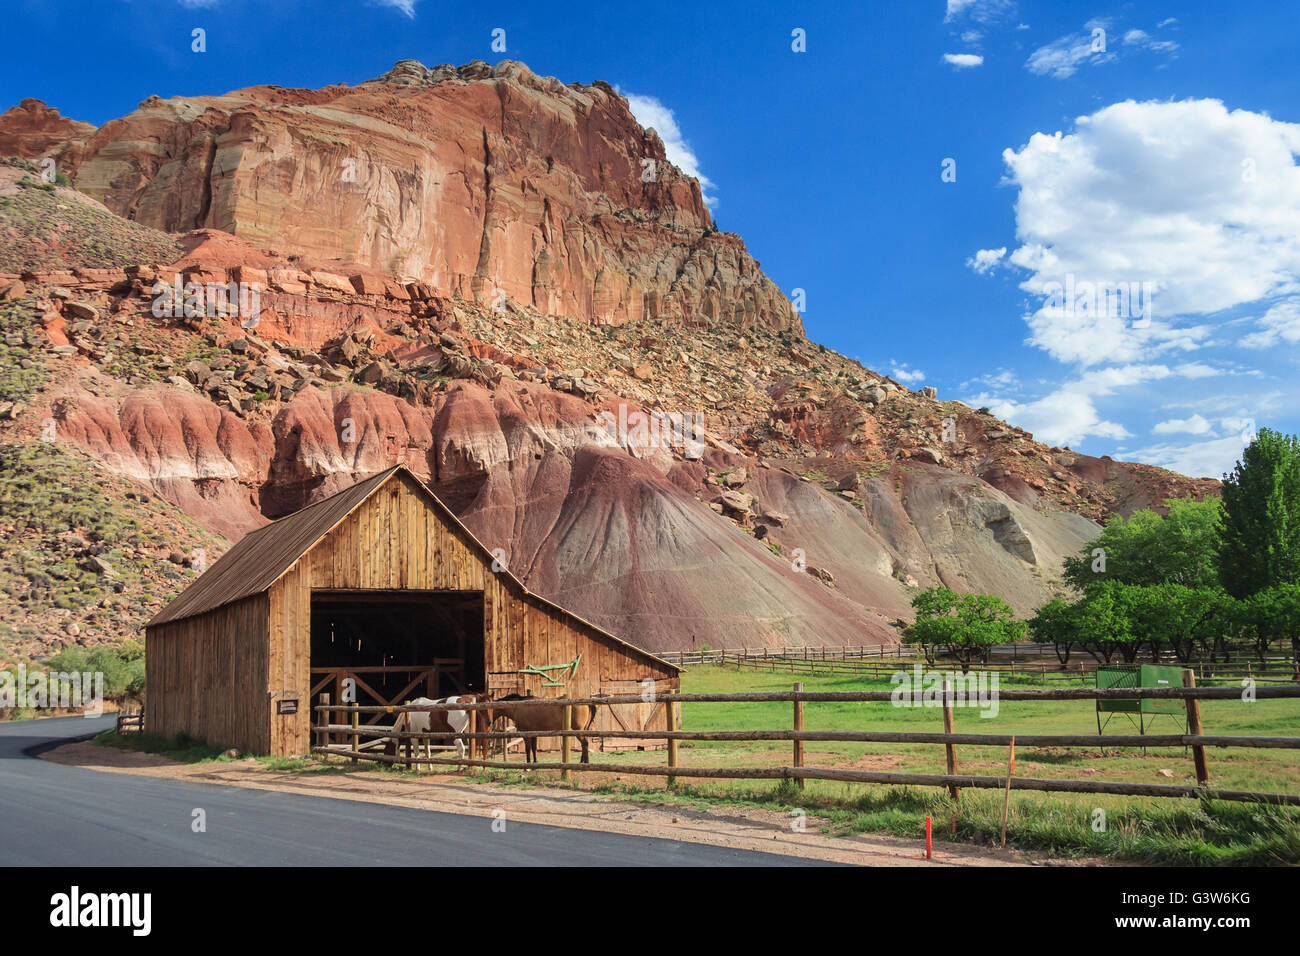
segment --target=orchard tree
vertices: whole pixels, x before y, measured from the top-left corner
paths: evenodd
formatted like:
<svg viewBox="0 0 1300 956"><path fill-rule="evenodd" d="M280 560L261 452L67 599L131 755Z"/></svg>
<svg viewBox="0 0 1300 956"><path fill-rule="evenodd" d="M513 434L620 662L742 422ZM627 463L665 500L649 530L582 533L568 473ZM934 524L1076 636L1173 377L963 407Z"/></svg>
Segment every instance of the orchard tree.
<svg viewBox="0 0 1300 956"><path fill-rule="evenodd" d="M1287 436L1269 429L1261 429L1257 437L1246 449L1232 472L1224 477L1222 488L1223 510L1219 528L1218 563L1221 580L1226 590L1235 597L1246 598L1260 591L1280 585L1300 583L1300 444L1295 436Z"/></svg>
<svg viewBox="0 0 1300 956"><path fill-rule="evenodd" d="M1059 661L1064 665L1068 665L1072 650L1079 641L1077 605L1068 602L1059 595L1038 608L1034 616L1027 621L1028 630L1036 642L1052 644Z"/></svg>
<svg viewBox="0 0 1300 956"><path fill-rule="evenodd" d="M1015 611L999 597L986 594L958 594L946 588L934 587L920 592L913 598L912 605L916 612L916 622L907 629L904 639L907 643L920 644L929 662L934 664L934 651L939 648L946 649L951 656L960 662L964 673L968 671L970 663L977 659L987 662L990 649L996 645L1013 643L1025 634L1026 624L1016 618Z"/></svg>
<svg viewBox="0 0 1300 956"><path fill-rule="evenodd" d="M1257 592L1240 602L1241 609L1239 620L1242 631L1252 639L1257 654L1262 662L1265 658L1269 645L1276 640L1290 640L1294 660L1300 661L1300 584L1280 584Z"/></svg>
<svg viewBox="0 0 1300 956"><path fill-rule="evenodd" d="M1128 663L1134 661L1142 638L1133 628L1133 588L1115 581L1103 581L1089 589L1086 596L1074 605L1075 625L1081 647L1096 659L1109 663L1117 653Z"/></svg>
<svg viewBox="0 0 1300 956"><path fill-rule="evenodd" d="M1155 661L1166 646L1180 662L1189 662L1201 652L1213 660L1216 649L1221 648L1226 637L1234 632L1235 601L1219 588L1195 588L1169 583L1141 587L1121 586L1120 603L1128 616L1130 630L1139 643L1146 642Z"/></svg>

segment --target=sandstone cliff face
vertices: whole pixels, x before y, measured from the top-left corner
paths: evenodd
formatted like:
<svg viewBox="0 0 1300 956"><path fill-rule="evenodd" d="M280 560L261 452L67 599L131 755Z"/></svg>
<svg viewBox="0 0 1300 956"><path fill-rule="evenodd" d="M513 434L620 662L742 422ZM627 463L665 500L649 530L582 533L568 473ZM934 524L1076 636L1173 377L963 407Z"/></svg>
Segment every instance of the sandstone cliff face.
<svg viewBox="0 0 1300 956"><path fill-rule="evenodd" d="M490 306L509 299L551 315L570 315L604 325L660 317L687 324L724 320L740 325L802 330L799 316L734 235L715 232L698 184L667 163L661 140L635 123L624 100L606 84L566 86L512 61L430 70L411 60L373 82L314 91L256 87L220 96L153 98L100 129L50 120L37 100L0 118L0 150L28 158L53 154L80 190L127 219L171 233L211 226L263 245L323 259L335 259L424 283L443 294Z"/></svg>

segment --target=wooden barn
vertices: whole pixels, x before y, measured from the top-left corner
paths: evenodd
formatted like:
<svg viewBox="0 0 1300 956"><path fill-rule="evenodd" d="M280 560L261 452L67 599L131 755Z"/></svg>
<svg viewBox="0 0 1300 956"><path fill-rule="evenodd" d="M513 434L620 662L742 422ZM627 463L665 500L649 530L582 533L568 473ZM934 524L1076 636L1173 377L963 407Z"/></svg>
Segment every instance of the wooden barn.
<svg viewBox="0 0 1300 956"><path fill-rule="evenodd" d="M647 679L662 693L679 690L679 669L528 591L419 479L399 465L246 535L146 625L146 731L171 736L183 732L212 744L255 754L286 755L308 753L313 704L321 692L340 702L344 678L355 679L359 704L400 703L413 697L487 691L493 698L514 692L542 697L640 694ZM665 729L663 703L599 707L596 730Z"/></svg>

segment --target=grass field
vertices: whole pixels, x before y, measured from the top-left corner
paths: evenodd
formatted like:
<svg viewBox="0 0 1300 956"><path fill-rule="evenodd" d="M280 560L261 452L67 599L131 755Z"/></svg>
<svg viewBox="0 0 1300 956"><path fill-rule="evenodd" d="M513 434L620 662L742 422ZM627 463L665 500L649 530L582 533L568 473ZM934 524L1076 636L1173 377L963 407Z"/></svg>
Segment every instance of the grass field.
<svg viewBox="0 0 1300 956"><path fill-rule="evenodd" d="M1300 864L1300 810L1191 799L1142 798L1015 791L1012 795L1007 842L1018 847L1048 850L1063 857L1104 856L1120 860L1185 864ZM964 790L956 807L945 789L807 781L805 791L773 781L685 781L670 793L656 780L603 780L594 788L644 799L708 803L730 801L785 805L825 816L842 832L874 831L917 837L928 814L934 818L937 838L984 842L1000 840L1002 792ZM1104 749L1017 747L1018 776L1195 785L1191 755L1182 748L1110 748ZM957 733L1096 734L1094 701L1002 702L995 717L981 717L978 708L956 709ZM1207 752L1212 785L1217 788L1300 793L1300 751L1214 748ZM944 747L928 744L807 743L805 764L850 769L945 773ZM896 707L888 703L806 703L804 725L809 730L943 732L940 709ZM1202 721L1206 734L1295 736L1300 729L1300 700L1202 701ZM681 722L687 730L787 729L793 725L791 703L684 703ZM678 762L685 766L779 766L791 763L789 742L682 742ZM703 665L683 671L683 693L729 693L791 690L790 676ZM1006 775L1006 747L957 747L957 773L990 776ZM842 677L803 676L806 691L890 690L890 683ZM594 762L663 763L664 751L593 755ZM1179 733L1182 725L1162 716L1148 732ZM1136 733L1121 714L1108 725L1107 733ZM1043 686L1030 680L1023 683L1002 681L1001 688ZM955 837L950 832L954 810L958 819Z"/></svg>

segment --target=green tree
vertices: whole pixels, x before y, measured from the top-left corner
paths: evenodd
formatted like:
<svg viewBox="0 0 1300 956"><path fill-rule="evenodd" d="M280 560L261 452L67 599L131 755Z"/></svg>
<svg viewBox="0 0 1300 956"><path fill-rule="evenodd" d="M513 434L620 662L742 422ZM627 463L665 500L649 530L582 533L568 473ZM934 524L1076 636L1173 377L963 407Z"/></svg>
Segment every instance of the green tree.
<svg viewBox="0 0 1300 956"><path fill-rule="evenodd" d="M1129 627L1138 643L1146 643L1154 660L1158 660L1165 647L1171 650L1179 661L1188 662L1200 654L1213 660L1215 651L1232 631L1235 611L1233 599L1219 588L1192 587L1169 583L1141 587L1123 586L1121 603L1129 617Z"/></svg>
<svg viewBox="0 0 1300 956"><path fill-rule="evenodd" d="M1280 585L1300 582L1300 444L1295 436L1286 436L1269 429L1261 429L1257 437L1246 449L1232 472L1224 477L1222 488L1223 511L1219 529L1218 565L1223 587L1237 598L1245 598L1259 591Z"/></svg>
<svg viewBox="0 0 1300 956"><path fill-rule="evenodd" d="M1063 597L1057 596L1038 608L1034 616L1027 621L1028 630L1036 642L1052 644L1059 661L1064 665L1068 665L1072 649L1079 641L1077 605L1066 601Z"/></svg>
<svg viewBox="0 0 1300 956"><path fill-rule="evenodd" d="M1276 640L1290 640L1294 659L1300 660L1300 593L1300 584L1280 584L1257 592L1240 602L1239 624L1242 632L1252 641L1255 650L1261 661L1265 658L1269 645Z"/></svg>
<svg viewBox="0 0 1300 956"><path fill-rule="evenodd" d="M1147 509L1136 511L1126 519L1118 514L1108 522L1100 535L1085 546L1079 555L1064 560L1063 577L1074 588L1084 591L1102 581L1115 581L1130 585L1177 584L1189 587L1212 587L1218 585L1217 537L1221 511L1220 499L1212 497L1199 501L1190 498L1165 500L1166 516Z"/></svg>
<svg viewBox="0 0 1300 956"><path fill-rule="evenodd" d="M937 587L924 590L913 598L912 605L917 613L916 622L905 632L904 641L921 645L929 661L933 663L935 649L942 648L962 664L963 673L968 671L970 662L977 659L987 661L992 646L1014 642L1025 634L1026 624L1017 619L1014 611L1003 599L987 594L958 594L946 588Z"/></svg>
<svg viewBox="0 0 1300 956"><path fill-rule="evenodd" d="M1080 646L1096 659L1108 663L1118 654L1127 662L1134 661L1142 639L1134 629L1133 587L1114 581L1103 581L1089 589L1086 596L1074 605L1074 622Z"/></svg>

